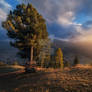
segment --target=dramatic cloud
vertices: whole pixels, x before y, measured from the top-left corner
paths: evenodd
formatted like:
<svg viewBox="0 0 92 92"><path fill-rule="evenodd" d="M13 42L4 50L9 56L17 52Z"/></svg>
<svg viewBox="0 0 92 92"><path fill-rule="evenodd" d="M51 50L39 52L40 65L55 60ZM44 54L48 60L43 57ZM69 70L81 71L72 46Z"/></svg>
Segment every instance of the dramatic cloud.
<svg viewBox="0 0 92 92"><path fill-rule="evenodd" d="M91 37L92 29L91 27L92 23L92 16L91 18L92 14L92 0L24 0L26 4L27 2L28 4L28 1L32 3L37 10L43 15L47 22L48 32L52 35L54 35L54 37L61 38L72 39L76 39L81 38L82 41L82 37L86 36L85 37L85 39L89 39L88 36L89 34ZM0 19L4 20L6 18L7 14L6 10L11 8L11 4L10 6L9 4L4 1L6 0L1 0L0 3ZM20 2L18 3L22 3L24 1L22 0L15 0Z"/></svg>
<svg viewBox="0 0 92 92"><path fill-rule="evenodd" d="M92 28L90 27L92 23L91 21L88 21L92 19L92 0L29 0L29 2L31 2L38 10L46 19L47 20L48 28L49 33L50 33L56 37L63 38L74 39L79 40L83 40L85 36L85 38L86 39L92 39L88 37L88 35L92 36L91 33L92 35Z"/></svg>
<svg viewBox="0 0 92 92"><path fill-rule="evenodd" d="M12 5L8 4L5 0L0 0L0 8L4 9L2 10L6 10L12 7L10 6Z"/></svg>
<svg viewBox="0 0 92 92"><path fill-rule="evenodd" d="M8 11L11 9L11 5L5 2L5 0L0 0L0 22L6 19Z"/></svg>
<svg viewBox="0 0 92 92"><path fill-rule="evenodd" d="M1 21L6 19L7 15L7 13L0 8L0 19Z"/></svg>
<svg viewBox="0 0 92 92"><path fill-rule="evenodd" d="M8 39L6 35L6 33L2 27L1 25L2 21L4 21L7 17L7 15L10 9L12 8L10 4L9 4L4 0L0 0L0 41Z"/></svg>
<svg viewBox="0 0 92 92"><path fill-rule="evenodd" d="M37 0L39 1L35 0L29 0L38 10L43 16L44 14L44 16L47 20L48 21L55 22L56 21L57 22L59 18L60 18L60 19L64 17L65 18L67 18L68 17L69 19L69 15L71 17L76 8L79 4L74 0L56 0L58 1L54 0Z"/></svg>

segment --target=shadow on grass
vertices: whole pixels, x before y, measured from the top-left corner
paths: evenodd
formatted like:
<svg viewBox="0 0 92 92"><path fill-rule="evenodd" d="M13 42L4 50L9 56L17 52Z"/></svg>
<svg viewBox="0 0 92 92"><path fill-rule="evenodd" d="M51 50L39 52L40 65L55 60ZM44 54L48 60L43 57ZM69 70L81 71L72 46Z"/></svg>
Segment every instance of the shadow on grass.
<svg viewBox="0 0 92 92"><path fill-rule="evenodd" d="M92 78L92 70L82 69L84 70L80 69L73 69L69 71L62 71L64 72L59 71L55 71L51 72L50 71L46 72L42 71L38 71L35 73L29 73L21 72L10 74L6 76L1 76L0 79L0 92L92 92L92 82L91 84Z"/></svg>
<svg viewBox="0 0 92 92"><path fill-rule="evenodd" d="M7 76L4 76L0 77L0 92L61 92L62 89L62 92L65 92L64 89L59 86L55 85L57 84L52 84L52 81L49 80L48 77L44 76L47 74L41 71L39 71L35 73L25 73L15 74L11 74Z"/></svg>

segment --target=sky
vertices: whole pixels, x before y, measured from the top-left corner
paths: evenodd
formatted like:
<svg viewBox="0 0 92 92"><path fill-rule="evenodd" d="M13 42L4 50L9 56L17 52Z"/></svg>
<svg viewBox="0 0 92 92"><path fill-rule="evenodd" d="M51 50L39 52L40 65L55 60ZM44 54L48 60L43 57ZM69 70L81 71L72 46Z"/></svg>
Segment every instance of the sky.
<svg viewBox="0 0 92 92"><path fill-rule="evenodd" d="M39 13L43 15L43 16L46 20L47 27L50 37L53 38L60 39L65 41L80 42L92 42L92 0L28 0L30 4L31 2L35 8L39 11ZM10 10L11 10L15 9L17 4L22 3L23 0L0 0L0 40L7 40L8 38L4 30L1 26L1 22L6 20L8 14ZM28 2L23 2L26 3Z"/></svg>

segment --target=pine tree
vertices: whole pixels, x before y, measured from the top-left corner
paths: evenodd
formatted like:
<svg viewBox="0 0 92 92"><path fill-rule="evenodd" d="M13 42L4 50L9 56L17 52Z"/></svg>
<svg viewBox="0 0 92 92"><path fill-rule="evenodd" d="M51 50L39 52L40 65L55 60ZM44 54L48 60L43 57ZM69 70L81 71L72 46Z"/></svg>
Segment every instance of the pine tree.
<svg viewBox="0 0 92 92"><path fill-rule="evenodd" d="M64 66L63 61L63 54L61 50L61 48L58 48L56 52L55 59L55 67L58 68L62 68L62 70Z"/></svg>
<svg viewBox="0 0 92 92"><path fill-rule="evenodd" d="M64 67L70 67L70 64L67 60L64 64Z"/></svg>
<svg viewBox="0 0 92 92"><path fill-rule="evenodd" d="M41 40L40 43L41 41L40 45L42 45L42 48L40 49L39 58L39 62L42 68L43 67L48 67L49 66L50 58L50 54L51 46L50 45L51 43L49 39L45 40Z"/></svg>
<svg viewBox="0 0 92 92"><path fill-rule="evenodd" d="M75 56L73 65L75 66L80 63L79 60L78 56Z"/></svg>
<svg viewBox="0 0 92 92"><path fill-rule="evenodd" d="M30 65L33 60L33 59L37 58L34 56L38 56L39 52L41 47L39 43L41 39L48 39L48 34L44 18L42 17L32 5L33 4L24 5L26 4L20 4L22 5L17 5L15 10L11 11L10 12L6 20L6 21L3 22L2 25L7 31L8 38L9 37L13 39L14 40L9 43L14 47L19 49L19 50L18 54L22 57L20 58L25 58L29 59L29 61Z"/></svg>

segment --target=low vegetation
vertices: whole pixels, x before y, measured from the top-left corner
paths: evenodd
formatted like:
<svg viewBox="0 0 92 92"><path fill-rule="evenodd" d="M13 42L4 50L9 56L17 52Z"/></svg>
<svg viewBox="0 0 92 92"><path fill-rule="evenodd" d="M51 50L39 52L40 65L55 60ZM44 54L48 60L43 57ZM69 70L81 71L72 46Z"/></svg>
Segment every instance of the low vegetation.
<svg viewBox="0 0 92 92"><path fill-rule="evenodd" d="M78 65L78 66L70 68L65 68L63 71L59 69L51 69L39 68L36 73L29 73L25 74L23 70L23 72L9 73L8 75L4 75L0 74L0 92L92 92L92 67ZM6 70L1 70L4 71Z"/></svg>

